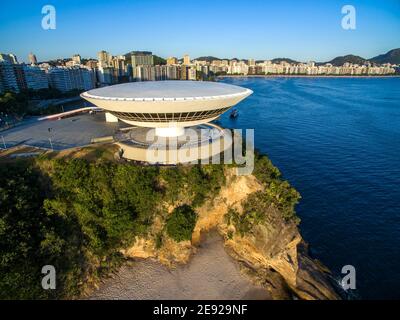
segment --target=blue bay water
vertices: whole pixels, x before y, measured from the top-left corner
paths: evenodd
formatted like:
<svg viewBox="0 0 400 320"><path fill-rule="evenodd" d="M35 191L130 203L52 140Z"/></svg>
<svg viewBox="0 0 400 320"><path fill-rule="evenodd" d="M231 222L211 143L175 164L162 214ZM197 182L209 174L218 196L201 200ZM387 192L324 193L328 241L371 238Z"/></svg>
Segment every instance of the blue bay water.
<svg viewBox="0 0 400 320"><path fill-rule="evenodd" d="M255 144L257 149L268 155L284 176L303 196L296 210L302 221L300 227L303 236L310 245L311 254L328 266L336 277L341 276L341 267L349 264L356 267L357 283L356 297L365 299L400 298L400 78L225 78L221 81L253 89L254 94L238 105L239 117L231 120L228 114L223 115L220 121L225 128L255 128Z"/></svg>

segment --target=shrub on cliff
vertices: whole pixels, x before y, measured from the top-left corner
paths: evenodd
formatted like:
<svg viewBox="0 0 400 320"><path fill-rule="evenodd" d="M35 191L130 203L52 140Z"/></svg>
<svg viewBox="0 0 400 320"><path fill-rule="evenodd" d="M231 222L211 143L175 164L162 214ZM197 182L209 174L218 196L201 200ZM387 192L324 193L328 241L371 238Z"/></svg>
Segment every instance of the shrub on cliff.
<svg viewBox="0 0 400 320"><path fill-rule="evenodd" d="M266 198L264 192L259 191L249 195L247 199L242 203L243 211L244 212L240 213L236 210L232 208L229 209L225 217L225 221L226 221L228 225L233 224L241 236L243 236L252 230L255 225L262 224L267 221L268 215L268 209L271 203L269 199Z"/></svg>
<svg viewBox="0 0 400 320"><path fill-rule="evenodd" d="M194 207L200 206L208 199L216 195L221 187L225 182L224 165L204 165L182 166L178 165L178 166L161 170L161 177L164 183L164 195L166 201L172 204L179 202L179 200L189 203Z"/></svg>
<svg viewBox="0 0 400 320"><path fill-rule="evenodd" d="M31 167L24 163L18 162L12 164L0 165L0 299L14 299L19 298L28 299L34 296L38 298L46 298L46 292L41 288L39 279L42 265L46 264L44 258L40 252L40 244L45 238L45 230L54 222L54 218L46 216L41 206L45 195L45 189L39 184L40 174Z"/></svg>
<svg viewBox="0 0 400 320"><path fill-rule="evenodd" d="M144 167L106 162L95 163L80 159L66 160L50 160L44 159L41 168L52 168L48 171L40 171L31 160L7 164L0 166L0 257L0 298L27 299L54 298L72 297L78 295L81 289L79 284L88 274L95 275L118 262L118 249L128 243L137 235L146 231L157 211L161 195L157 188L158 169L154 167ZM48 264L54 265L57 272L57 290L42 290L41 285L41 267Z"/></svg>
<svg viewBox="0 0 400 320"><path fill-rule="evenodd" d="M239 213L236 209L230 208L225 216L225 220L228 225L232 224L242 237L243 236L252 231L254 227L260 224L268 223L270 206L275 206L279 211L283 218L288 221L291 220L298 224L299 220L294 211L294 206L291 201L284 202L279 206L278 200L272 198L269 194L268 191L258 191L250 194L242 204L243 212ZM295 191L292 187L290 190Z"/></svg>
<svg viewBox="0 0 400 320"><path fill-rule="evenodd" d="M176 241L178 242L186 240L191 240L192 235L197 219L197 213L190 206L186 205L182 205L174 209L171 215L168 219L166 225L166 230L168 235Z"/></svg>
<svg viewBox="0 0 400 320"><path fill-rule="evenodd" d="M268 203L272 203L277 208L278 208L282 215L287 220L294 220L297 224L300 220L295 212L295 206L301 197L297 190L296 190L286 181L282 179L280 171L278 170L266 156L257 155L255 159L255 165L254 174L259 181L264 185L265 189L264 196L263 196Z"/></svg>
<svg viewBox="0 0 400 320"><path fill-rule="evenodd" d="M295 211L295 206L298 202L301 197L299 193L286 181L274 180L268 186L265 191L265 197L270 201L278 208L282 215L284 219L293 221L299 224L300 220Z"/></svg>
<svg viewBox="0 0 400 320"><path fill-rule="evenodd" d="M274 166L269 158L265 156L255 153L255 162L254 171L253 173L259 181L264 183L266 184L274 180L280 179L281 178L281 174L278 168Z"/></svg>

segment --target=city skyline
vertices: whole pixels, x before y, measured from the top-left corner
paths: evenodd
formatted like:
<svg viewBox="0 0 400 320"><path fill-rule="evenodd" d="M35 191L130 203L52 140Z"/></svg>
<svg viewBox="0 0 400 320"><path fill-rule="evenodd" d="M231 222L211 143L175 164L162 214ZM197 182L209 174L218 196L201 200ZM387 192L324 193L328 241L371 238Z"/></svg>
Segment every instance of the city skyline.
<svg viewBox="0 0 400 320"><path fill-rule="evenodd" d="M374 56L370 57L354 55L353 53L344 54L340 54L337 56L333 56L327 60L321 61L314 59L302 60L293 58L289 56L279 56L268 58L255 59L252 57L241 57L234 55L231 57L220 57L210 54L195 57L188 53L181 56L167 55L169 56L161 56L151 50L131 50L125 53L116 53L103 49L96 53L90 56L84 56L77 52L76 52L70 56L60 56L45 60L40 58L35 52L29 52L26 58L19 56L13 51L10 52L0 51L0 54L14 56L18 63L27 64L33 64L46 63L52 61L59 61L63 60L68 61L74 61L78 56L80 65L80 59L84 59L88 61L99 61L98 53L104 52L110 55L110 57L121 57L129 55L133 52L138 52L149 53L154 56L164 59L166 64L174 64L167 61L174 60L176 65L179 63L188 64L188 61L193 61L202 60L205 58L213 60L229 61L233 60L240 61L246 61L250 62L253 61L258 63L260 62L276 60L291 60L296 63L303 63L314 62L320 64L328 63L334 59L348 56L352 56L364 58L366 61L388 53L391 51L396 51L400 50L400 47L390 49L385 52L381 52Z"/></svg>
<svg viewBox="0 0 400 320"><path fill-rule="evenodd" d="M32 65L18 63L16 55L0 53L0 94L8 91L17 92L28 90L56 89L62 92L67 92L73 90L89 90L93 88L135 81L188 80L198 81L213 80L215 76L231 75L235 76L272 75L299 75L318 76L322 75L339 76L371 76L394 75L399 71L399 64L392 64L388 62L378 63L354 57L349 62L339 58L341 66L332 63L318 64L312 61L305 63L281 60L277 61L266 61L258 62L252 58L246 61L232 60L191 60L189 55L185 55L181 63L174 57L168 58L166 64L155 64L156 57L150 52L133 52L128 56L114 56L106 51L99 51L97 60L88 60L83 62L79 54L75 54L67 61L63 60L50 63L43 63L37 64L37 58L32 52L29 56ZM386 59L388 55L377 57Z"/></svg>
<svg viewBox="0 0 400 320"><path fill-rule="evenodd" d="M172 56L181 57L188 53L194 58L209 55L221 58L231 58L264 60L284 57L299 61L328 61L335 57L350 54L359 55L367 59L400 46L397 32L400 28L400 3L396 1L386 1L382 3L375 1L351 1L356 10L357 26L355 30L344 30L341 26L342 13L341 9L346 3L339 1L324 3L313 1L298 3L283 2L266 4L260 1L247 2L245 7L238 2L203 3L196 6L190 3L179 2L169 3L158 1L146 4L135 1L124 1L109 3L102 0L95 5L90 1L81 2L71 1L64 3L57 1L52 1L57 13L57 27L54 31L41 29L42 3L27 1L22 9L13 3L7 3L1 13L0 36L2 40L0 52L15 53L21 61L28 62L28 53L33 52L40 61L69 57L78 52L83 58L95 58L97 52L105 47L114 54L125 54L133 48L152 51L165 58ZM114 19L114 14L118 14L119 19Z"/></svg>

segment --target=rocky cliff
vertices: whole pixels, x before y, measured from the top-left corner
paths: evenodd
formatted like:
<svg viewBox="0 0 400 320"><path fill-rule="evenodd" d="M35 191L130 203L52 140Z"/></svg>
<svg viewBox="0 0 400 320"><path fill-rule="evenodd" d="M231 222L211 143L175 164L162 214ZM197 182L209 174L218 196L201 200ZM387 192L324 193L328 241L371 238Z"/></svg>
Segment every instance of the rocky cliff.
<svg viewBox="0 0 400 320"><path fill-rule="evenodd" d="M106 276L117 269L125 261L119 252L128 257L155 258L167 266L186 263L198 252L196 259L204 253L203 235L215 228L222 237L225 251L225 261L234 262L226 253L233 257L258 288L262 285L270 293L266 296L278 299L334 299L339 298L330 284L326 269L307 254L307 246L296 228L299 220L295 212L295 206L301 196L281 175L279 171L266 156L255 156L253 175L240 176L232 165L180 165L172 167L159 167L120 162L113 157L114 148L103 146L82 148L66 153L49 152L35 158L15 160L2 158L0 189L4 199L0 216L3 232L0 255L8 257L1 268L0 290L4 299L71 299L82 296ZM36 277L49 261L58 268L57 290L44 291ZM233 263L234 268L228 269L238 271L237 263ZM224 270L218 274L224 279Z"/></svg>
<svg viewBox="0 0 400 320"><path fill-rule="evenodd" d="M198 219L193 232L191 241L176 242L165 236L161 245L157 244L157 236L162 231L164 222L162 217L158 217L153 225L152 236L137 239L134 246L122 252L129 257L139 257L143 258L154 257L163 263L171 266L177 263L186 263L196 251L196 247L201 241L202 235L212 229L216 229L223 236L226 250L235 259L240 263L242 271L249 276L255 282L266 288L274 299L288 299L297 298L310 300L319 299L336 299L340 298L330 283L328 276L329 271L318 261L308 256L307 245L300 234L295 221L285 219L281 213L275 206L268 204L256 204L263 213L246 226L245 233L231 216L236 213L236 220L247 213L246 206L254 200L253 198L265 191L265 186L252 175L246 176L237 176L233 169L227 169L226 173L227 183L213 199L206 202L197 209ZM169 206L168 212L173 211L173 206Z"/></svg>

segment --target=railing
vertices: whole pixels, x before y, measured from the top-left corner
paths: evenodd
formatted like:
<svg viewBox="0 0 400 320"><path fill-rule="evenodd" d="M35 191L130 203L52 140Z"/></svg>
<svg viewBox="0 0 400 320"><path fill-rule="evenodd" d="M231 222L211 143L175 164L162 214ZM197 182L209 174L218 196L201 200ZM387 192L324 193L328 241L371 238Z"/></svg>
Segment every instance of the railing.
<svg viewBox="0 0 400 320"><path fill-rule="evenodd" d="M61 113L51 115L39 118L38 117L38 121L49 120L61 118L72 115L78 113L89 111L104 111L100 108L96 107L83 107L85 108L76 109L69 111L68 111Z"/></svg>
<svg viewBox="0 0 400 320"><path fill-rule="evenodd" d="M200 146L205 144L209 144L210 142L214 142L224 137L224 132L222 128L214 124L209 123L201 126L210 126L214 128L210 130L211 134L207 137L203 139L199 139L196 141L191 141L190 139L185 141L177 141L178 138L160 138L154 137L154 141L145 142L136 140L129 134L131 133L118 134L114 136L114 141L136 146L140 148L146 149L150 147L161 149L173 147L182 148L189 148L195 146ZM157 143L157 139L161 139L167 143L165 143ZM177 140L170 143L167 142L172 140L170 139L175 139Z"/></svg>

